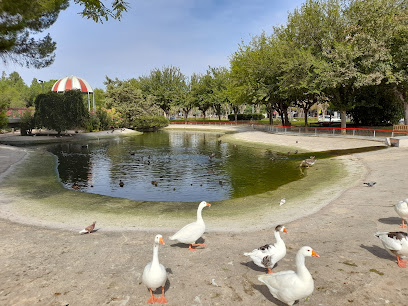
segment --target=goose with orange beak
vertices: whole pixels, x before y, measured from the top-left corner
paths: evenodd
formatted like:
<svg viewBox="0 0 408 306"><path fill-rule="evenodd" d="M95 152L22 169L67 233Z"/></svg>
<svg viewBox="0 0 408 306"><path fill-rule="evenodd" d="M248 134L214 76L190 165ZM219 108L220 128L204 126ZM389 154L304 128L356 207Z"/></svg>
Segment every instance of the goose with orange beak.
<svg viewBox="0 0 408 306"><path fill-rule="evenodd" d="M256 265L263 268L266 268L268 273L272 273L271 269L275 266L277 262L281 260L286 254L286 246L284 242L280 236L280 232L288 233L284 225L278 225L275 229L274 234L276 241L273 245L269 244L265 245L253 250L252 252L244 253L245 256L249 256Z"/></svg>
<svg viewBox="0 0 408 306"><path fill-rule="evenodd" d="M153 251L153 257L152 261L147 264L143 272L142 281L147 287L149 289L151 296L147 303L152 304L157 302L162 304L167 303L167 301L164 295L164 288L167 278L167 273L164 266L159 263L158 252L159 244L165 244L163 240L162 235L159 234L155 236ZM154 297L153 292L160 287L162 288L162 296L159 298Z"/></svg>
<svg viewBox="0 0 408 306"><path fill-rule="evenodd" d="M303 246L298 252L296 256L296 261L297 271L290 270L278 272L273 274L258 275L258 280L264 283L268 288L271 294L277 299L291 306L298 300L310 296L314 290L314 282L312 277L305 265L305 257L311 256L316 257L320 257L310 246Z"/></svg>
<svg viewBox="0 0 408 306"><path fill-rule="evenodd" d="M186 225L168 239L172 240L176 240L180 242L185 244L189 244L189 250L194 251L196 250L191 246L201 246L203 247L207 245L200 243L195 242L202 236L205 231L206 227L204 221L202 217L202 211L204 207L210 207L212 204L202 201L199 205L197 211L197 219L196 221Z"/></svg>

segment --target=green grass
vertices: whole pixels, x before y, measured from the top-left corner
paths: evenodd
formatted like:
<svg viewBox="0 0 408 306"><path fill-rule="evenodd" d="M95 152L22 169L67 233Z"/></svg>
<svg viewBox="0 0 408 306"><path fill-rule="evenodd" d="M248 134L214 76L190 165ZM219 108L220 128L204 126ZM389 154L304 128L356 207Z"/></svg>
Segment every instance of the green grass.
<svg viewBox="0 0 408 306"><path fill-rule="evenodd" d="M37 150L32 150L29 157L1 182L0 192L4 193L6 198L12 199L14 209L25 216L53 222L71 224L86 220L104 220L105 224L113 226L156 227L162 226L177 227L195 219L198 202L206 199L198 199L195 203L175 202L158 202L136 201L93 194L65 189L59 182L56 171L56 159L51 154ZM204 218L214 226L222 228L227 227L231 229L234 225L234 220L246 220L249 225L256 226L265 216L266 209L272 218L266 225L281 222L282 218L278 216L294 217L289 209L295 209L297 205L302 205L312 211L313 207L321 205L321 202L327 200L323 195L326 190L330 191L331 186L350 184L350 180L343 164L340 160L328 159L320 159L313 168L304 170L304 178L282 186L275 190L247 197L211 203L212 207L203 211ZM277 205L282 197L290 199L283 209ZM323 197L322 201L308 200L304 199L315 199L316 193ZM262 148L276 149L263 144ZM329 191L327 197L334 196ZM252 145L261 148L258 144Z"/></svg>

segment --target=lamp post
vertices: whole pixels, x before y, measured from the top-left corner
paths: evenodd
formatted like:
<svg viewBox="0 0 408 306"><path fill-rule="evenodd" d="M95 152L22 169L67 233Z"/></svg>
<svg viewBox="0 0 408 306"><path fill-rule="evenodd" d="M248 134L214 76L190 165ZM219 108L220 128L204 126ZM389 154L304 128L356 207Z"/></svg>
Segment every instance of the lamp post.
<svg viewBox="0 0 408 306"><path fill-rule="evenodd" d="M43 95L44 93L44 81L42 80L38 80L38 82L41 82L42 90Z"/></svg>

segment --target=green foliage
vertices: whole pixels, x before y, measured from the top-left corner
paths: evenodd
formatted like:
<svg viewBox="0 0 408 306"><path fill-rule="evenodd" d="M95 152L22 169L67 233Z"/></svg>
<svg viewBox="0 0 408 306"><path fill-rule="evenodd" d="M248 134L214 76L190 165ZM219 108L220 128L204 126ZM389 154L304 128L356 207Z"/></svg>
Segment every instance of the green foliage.
<svg viewBox="0 0 408 306"><path fill-rule="evenodd" d="M179 68L172 66L161 69L155 69L151 71L149 76L140 78L139 82L143 92L146 95L151 95L154 99L154 103L158 106L168 115L171 108L179 103L185 97L186 87L185 77L182 73Z"/></svg>
<svg viewBox="0 0 408 306"><path fill-rule="evenodd" d="M0 3L0 11L2 15L0 21L0 56L5 64L9 61L28 67L43 68L48 66L53 63L55 56L56 43L53 42L49 34L39 39L38 34L50 27L57 20L59 13L67 8L69 4L69 0L2 0ZM122 13L128 9L128 3L123 0L112 0L109 8L104 5L106 1L94 0L74 0L74 3L85 7L81 14L84 17L101 23L105 20L112 18L120 20Z"/></svg>
<svg viewBox="0 0 408 306"><path fill-rule="evenodd" d="M60 11L68 7L69 0L58 0L54 1L48 0L4 0L0 2L0 12L2 12L2 17L0 23L0 56L4 63L10 61L28 67L41 68L49 66L54 60L55 55L54 52L56 47L49 34L41 38L34 34L41 32L50 27L56 20Z"/></svg>
<svg viewBox="0 0 408 306"><path fill-rule="evenodd" d="M31 134L32 131L35 127L35 120L34 115L32 111L25 111L21 117L20 120L20 132L22 136L29 134Z"/></svg>
<svg viewBox="0 0 408 306"><path fill-rule="evenodd" d="M142 116L134 119L132 123L135 129L141 131L152 130L156 130L165 127L169 125L169 119L168 119L163 116Z"/></svg>
<svg viewBox="0 0 408 306"><path fill-rule="evenodd" d="M79 4L85 8L81 13L82 16L88 19L92 19L94 21L103 23L104 19L106 22L110 18L116 19L120 20L123 12L127 12L129 7L129 3L123 0L112 0L111 3L110 8L106 7L103 2L107 1L93 0L74 0L74 3Z"/></svg>
<svg viewBox="0 0 408 306"><path fill-rule="evenodd" d="M121 116L123 126L132 127L136 119L143 117L149 117L157 115L159 113L159 109L153 102L153 97L149 96L145 97L140 89L136 88L134 83L129 81L109 80L111 81L107 84L106 95L106 104L114 108Z"/></svg>
<svg viewBox="0 0 408 306"><path fill-rule="evenodd" d="M350 112L354 123L357 124L367 126L375 126L391 124L397 124L403 116L403 105L396 99L391 90L391 89L384 85L380 86L367 86L359 89L359 91L356 95L356 105Z"/></svg>
<svg viewBox="0 0 408 306"><path fill-rule="evenodd" d="M241 121L242 120L260 120L264 119L264 115L263 114L259 114L253 113L255 114L246 113L244 114L237 114L237 120ZM228 115L229 122L230 121L235 121L235 116L234 114L232 115Z"/></svg>
<svg viewBox="0 0 408 306"><path fill-rule="evenodd" d="M8 122L8 120L6 116L6 111L0 107L0 129L5 128L7 126Z"/></svg>
<svg viewBox="0 0 408 306"><path fill-rule="evenodd" d="M2 76L0 80L0 105L4 105L5 108L25 108L30 95L29 89L24 82L20 75L16 72L11 72L8 76L3 72Z"/></svg>
<svg viewBox="0 0 408 306"><path fill-rule="evenodd" d="M105 109L101 108L97 108L96 112L95 113L91 113L88 121L86 125L86 129L91 132L92 131L98 131L107 130L113 127L118 127L115 123L113 117L113 112L111 111L109 112Z"/></svg>
<svg viewBox="0 0 408 306"><path fill-rule="evenodd" d="M89 115L85 106L81 92L78 90L72 90L66 92L63 94L52 92L38 95L35 101L35 121L37 126L57 131L59 135L63 131L68 129L84 127L89 117Z"/></svg>

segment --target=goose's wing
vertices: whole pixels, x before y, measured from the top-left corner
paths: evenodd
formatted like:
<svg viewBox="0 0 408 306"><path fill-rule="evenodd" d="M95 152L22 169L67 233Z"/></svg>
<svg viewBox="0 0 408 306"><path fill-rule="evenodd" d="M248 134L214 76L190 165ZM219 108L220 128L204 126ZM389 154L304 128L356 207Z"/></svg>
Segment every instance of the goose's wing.
<svg viewBox="0 0 408 306"><path fill-rule="evenodd" d="M192 223L186 225L173 235L173 236L169 237L170 240L178 240L182 239L183 241L190 242L191 240L191 243L195 242L203 233L202 225L201 225L196 222L192 222ZM205 231L205 226L204 229Z"/></svg>
<svg viewBox="0 0 408 306"><path fill-rule="evenodd" d="M378 232L374 235L376 236L380 239L386 249L393 251L400 251L404 242L407 241L407 234L402 232Z"/></svg>
<svg viewBox="0 0 408 306"><path fill-rule="evenodd" d="M267 274L258 276L258 279L270 288L272 288L276 291L280 291L284 290L288 288L293 288L296 284L298 280L298 277L295 271L289 270L290 271L285 271L279 272L272 274Z"/></svg>

